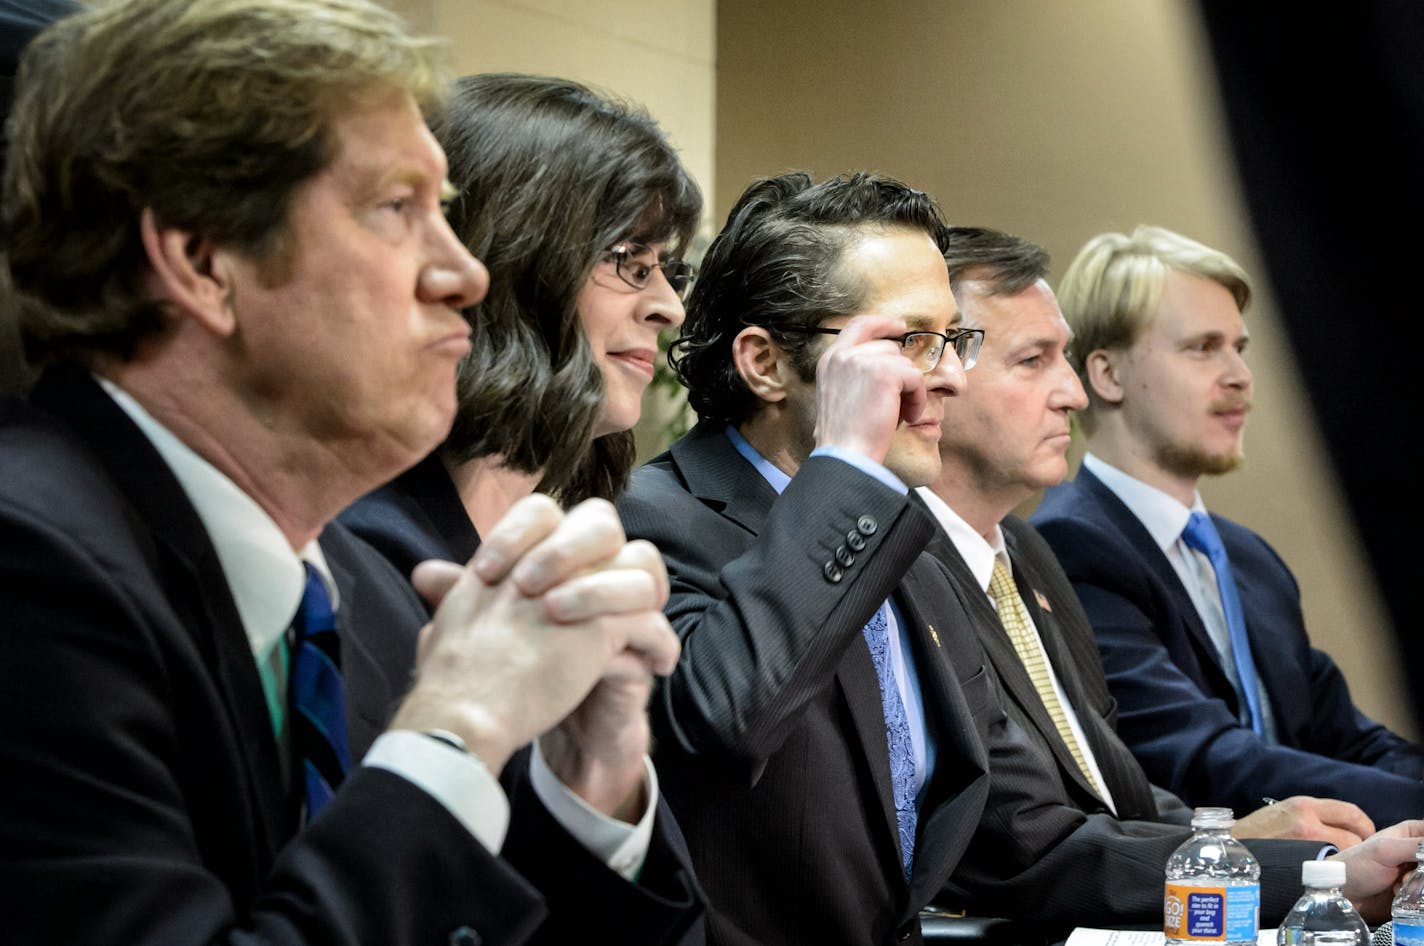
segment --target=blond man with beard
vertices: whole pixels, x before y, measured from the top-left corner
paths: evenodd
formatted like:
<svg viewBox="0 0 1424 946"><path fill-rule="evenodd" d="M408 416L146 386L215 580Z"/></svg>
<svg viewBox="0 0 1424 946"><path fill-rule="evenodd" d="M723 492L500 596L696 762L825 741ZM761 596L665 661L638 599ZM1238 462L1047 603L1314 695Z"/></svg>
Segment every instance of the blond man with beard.
<svg viewBox="0 0 1424 946"><path fill-rule="evenodd" d="M1310 646L1300 607L1298 585L1278 554L1254 531L1207 512L1196 487L1201 476L1224 474L1239 466L1253 380L1245 355L1249 336L1243 316L1252 292L1245 271L1226 255L1162 228L1141 226L1130 234L1105 233L1088 241L1061 280L1058 299L1075 337L1069 353L1090 400L1080 419L1089 450L1077 479L1052 489L1032 519L1062 562L1092 623L1119 714L1119 731L1152 779L1192 804L1228 804L1242 812L1269 798L1305 794L1352 800L1383 825L1424 813L1424 751L1359 713L1333 660Z"/></svg>

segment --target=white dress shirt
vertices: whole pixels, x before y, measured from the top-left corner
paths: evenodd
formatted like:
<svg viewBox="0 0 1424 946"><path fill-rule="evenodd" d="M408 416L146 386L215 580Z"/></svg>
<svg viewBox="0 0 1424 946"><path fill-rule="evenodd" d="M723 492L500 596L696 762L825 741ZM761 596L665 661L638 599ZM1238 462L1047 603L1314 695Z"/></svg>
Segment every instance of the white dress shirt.
<svg viewBox="0 0 1424 946"><path fill-rule="evenodd" d="M995 562L1000 561L1012 574L1012 565L999 526L995 524L990 541L978 533L936 494L927 487L920 487L917 491L946 532L977 583L997 613L997 603L989 590ZM1111 812L1116 813L1115 803L1071 702L1062 687L1053 664L1043 647L1041 636L1030 614L1026 614L1033 633L1032 646L1037 647L1069 726L1096 785L1101 787L1102 798Z"/></svg>
<svg viewBox="0 0 1424 946"><path fill-rule="evenodd" d="M102 376L98 382L140 429L167 464L194 507L214 547L256 661L274 666L273 654L291 624L307 583L304 562L310 562L324 581L334 608L340 607L337 590L318 543L314 540L295 553L277 525L251 497L163 426L130 395ZM476 755L456 751L420 733L408 730L389 730L377 738L361 763L393 771L432 795L488 849L498 854L507 832L511 810L501 784ZM536 744L531 763L531 781L538 797L566 829L613 869L631 881L641 869L650 843L658 790L652 762L644 757L648 806L637 826L603 816L564 786L550 770Z"/></svg>
<svg viewBox="0 0 1424 946"><path fill-rule="evenodd" d="M1199 493L1194 491L1192 507L1185 506L1174 497L1122 471L1088 452L1082 464L1123 502L1138 519L1167 558L1191 600L1220 658L1220 663L1237 695L1239 707L1247 705L1234 658L1229 631L1214 571L1207 557L1187 545L1181 536L1193 511L1208 514ZM1276 742L1276 728L1269 698L1258 676L1257 685L1265 739Z"/></svg>

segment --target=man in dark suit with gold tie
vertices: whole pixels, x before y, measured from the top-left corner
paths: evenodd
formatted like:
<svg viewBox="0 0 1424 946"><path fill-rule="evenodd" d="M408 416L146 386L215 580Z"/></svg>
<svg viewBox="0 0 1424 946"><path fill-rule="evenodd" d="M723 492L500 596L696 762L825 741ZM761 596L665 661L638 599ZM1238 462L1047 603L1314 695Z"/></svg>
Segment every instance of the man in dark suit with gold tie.
<svg viewBox="0 0 1424 946"><path fill-rule="evenodd" d="M1071 412L1083 409L1087 400L1064 352L1072 336L1046 280L1049 262L1047 251L1029 241L991 229L951 227L945 252L951 284L965 325L985 330L986 340L970 381L945 420L939 479L921 494L943 528L931 547L966 593L979 636L1003 683L1010 707L1050 759L1064 800L1085 810L1107 811L1122 819L1188 824L1192 810L1173 794L1151 783L1116 731L1116 705L1108 690L1091 627L1058 561L1035 530L1011 511L1039 490L1059 483L1066 474ZM1296 796L1242 815L1234 828L1238 837L1298 837L1348 846L1373 833L1373 825L1354 804Z"/></svg>

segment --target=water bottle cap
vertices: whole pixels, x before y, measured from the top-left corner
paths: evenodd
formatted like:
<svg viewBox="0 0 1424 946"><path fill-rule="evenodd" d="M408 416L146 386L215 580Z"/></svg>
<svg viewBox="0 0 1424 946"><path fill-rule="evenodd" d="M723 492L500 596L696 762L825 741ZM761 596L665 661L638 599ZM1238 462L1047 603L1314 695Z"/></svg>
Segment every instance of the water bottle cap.
<svg viewBox="0 0 1424 946"><path fill-rule="evenodd" d="M1224 807L1197 807L1194 811L1191 823L1193 828L1229 828L1234 824L1233 809Z"/></svg>
<svg viewBox="0 0 1424 946"><path fill-rule="evenodd" d="M1302 884L1308 887L1342 887L1346 880L1346 865L1343 861L1333 860L1311 860L1302 863Z"/></svg>

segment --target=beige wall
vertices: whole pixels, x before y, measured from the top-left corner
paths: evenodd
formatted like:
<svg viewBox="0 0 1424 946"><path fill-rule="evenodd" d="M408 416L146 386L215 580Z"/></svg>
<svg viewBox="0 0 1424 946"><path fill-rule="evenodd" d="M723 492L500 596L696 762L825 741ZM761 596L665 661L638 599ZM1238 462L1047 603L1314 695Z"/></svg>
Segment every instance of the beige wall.
<svg viewBox="0 0 1424 946"><path fill-rule="evenodd" d="M570 77L645 105L677 147L686 166L702 188L709 207L703 230L709 230L714 199L715 0L623 0L384 0L418 27L451 39L456 74L497 71L522 71ZM636 430L640 459L646 459L665 445L668 425L686 424L681 396L670 402L654 388L645 400L644 417Z"/></svg>
<svg viewBox="0 0 1424 946"><path fill-rule="evenodd" d="M384 0L417 26L452 41L452 64L457 74L499 71L521 71L570 77L646 106L666 132L706 194L711 197L714 123L714 42L715 10L713 0L675 0L671 2L582 0Z"/></svg>
<svg viewBox="0 0 1424 946"><path fill-rule="evenodd" d="M458 71L512 69L568 75L644 102L662 123L709 197L709 216L717 221L752 176L800 167L822 174L863 166L896 174L936 194L952 221L1002 227L1035 239L1053 251L1059 273L1088 235L1150 220L1230 251L1253 273L1263 272L1239 199L1192 8L1182 0L998 0L909 0L872 7L849 0L687 0L669 3L551 0L387 0L418 25L452 39ZM1269 287L1249 315L1257 389L1246 469L1202 488L1212 508L1249 522L1269 538L1297 571L1313 636L1341 663L1363 709L1404 730L1411 727L1375 594L1327 467L1279 326ZM653 429L664 413L650 410L653 422L639 428L643 454L658 445Z"/></svg>
<svg viewBox="0 0 1424 946"><path fill-rule="evenodd" d="M1019 233L1049 247L1060 273L1084 240L1094 233L1152 221L1227 250L1254 274L1264 273L1243 212L1193 7L1181 0L997 0L912 0L869 7L857 0L721 0L718 11L717 164L719 217L753 176L800 167L821 175L868 167L900 176L938 196L951 222L993 226ZM1264 285L1248 317L1257 390L1248 436L1248 464L1240 473L1202 485L1211 508L1249 523L1272 541L1298 575L1313 639L1340 662L1362 709L1403 730L1412 730L1382 610L1321 449L1268 287Z"/></svg>

